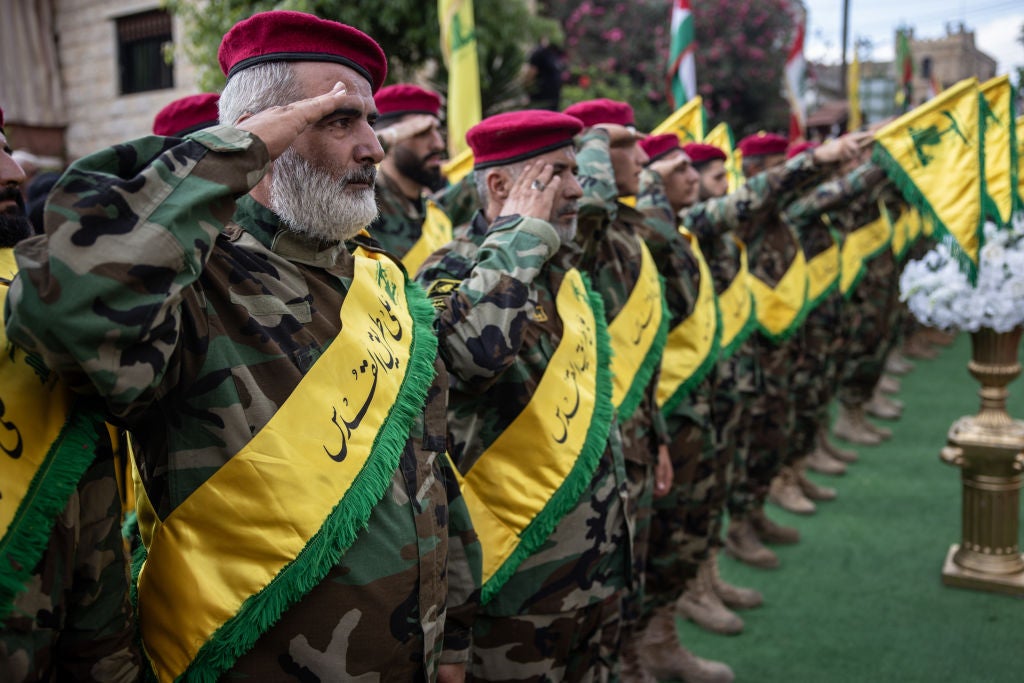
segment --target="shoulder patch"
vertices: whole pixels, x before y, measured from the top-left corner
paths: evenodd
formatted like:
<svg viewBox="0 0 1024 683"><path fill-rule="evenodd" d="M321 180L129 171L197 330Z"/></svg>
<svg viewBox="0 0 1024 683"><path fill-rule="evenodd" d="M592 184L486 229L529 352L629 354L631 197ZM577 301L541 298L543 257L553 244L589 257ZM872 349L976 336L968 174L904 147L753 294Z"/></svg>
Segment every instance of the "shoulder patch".
<svg viewBox="0 0 1024 683"><path fill-rule="evenodd" d="M437 297L442 297L450 295L461 284L461 280L451 279L438 279L431 283L427 292L428 296L432 298Z"/></svg>

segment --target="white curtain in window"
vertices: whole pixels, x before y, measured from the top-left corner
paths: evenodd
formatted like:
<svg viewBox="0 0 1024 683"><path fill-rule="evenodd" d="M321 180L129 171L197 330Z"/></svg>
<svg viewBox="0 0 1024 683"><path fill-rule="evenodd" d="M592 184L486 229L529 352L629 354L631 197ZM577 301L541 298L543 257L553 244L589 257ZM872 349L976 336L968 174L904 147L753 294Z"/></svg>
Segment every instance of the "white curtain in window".
<svg viewBox="0 0 1024 683"><path fill-rule="evenodd" d="M68 124L58 58L55 31L55 0L0 0L0 105L4 110L7 121L29 126L62 126Z"/></svg>

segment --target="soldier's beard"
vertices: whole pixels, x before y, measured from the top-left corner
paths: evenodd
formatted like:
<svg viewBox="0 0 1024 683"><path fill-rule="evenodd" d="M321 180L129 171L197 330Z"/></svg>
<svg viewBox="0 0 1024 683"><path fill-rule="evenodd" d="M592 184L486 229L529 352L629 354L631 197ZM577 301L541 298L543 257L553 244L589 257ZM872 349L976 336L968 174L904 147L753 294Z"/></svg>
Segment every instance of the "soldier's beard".
<svg viewBox="0 0 1024 683"><path fill-rule="evenodd" d="M422 158L417 157L414 153L402 146L398 146L392 151L395 167L402 175L433 192L445 187L446 181L439 167L428 167L427 162L433 159L441 159L441 152L433 152Z"/></svg>
<svg viewBox="0 0 1024 683"><path fill-rule="evenodd" d="M24 202L19 189L15 186L0 187L0 201L12 201L17 204L4 211L0 211L0 247L13 247L20 241L32 235L33 231L31 223L25 212Z"/></svg>
<svg viewBox="0 0 1024 683"><path fill-rule="evenodd" d="M376 173L374 166L366 166L356 170L338 172L312 164L293 149L288 149L274 163L270 189L271 208L290 229L330 242L343 241L352 237L376 218L378 212L373 186ZM348 183L368 183L365 189L348 189Z"/></svg>

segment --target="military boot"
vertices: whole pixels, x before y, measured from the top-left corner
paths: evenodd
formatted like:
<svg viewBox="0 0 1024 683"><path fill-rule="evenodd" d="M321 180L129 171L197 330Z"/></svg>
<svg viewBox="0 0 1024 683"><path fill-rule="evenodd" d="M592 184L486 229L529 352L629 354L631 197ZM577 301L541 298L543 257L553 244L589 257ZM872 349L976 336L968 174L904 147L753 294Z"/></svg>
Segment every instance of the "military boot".
<svg viewBox="0 0 1024 683"><path fill-rule="evenodd" d="M901 382L896 378L887 374L883 374L877 387L879 391L889 394L896 394L900 392L901 388Z"/></svg>
<svg viewBox="0 0 1024 683"><path fill-rule="evenodd" d="M891 438L893 433L891 429L874 423L869 420L865 419L865 422L869 429L882 439L883 441Z"/></svg>
<svg viewBox="0 0 1024 683"><path fill-rule="evenodd" d="M881 419L892 420L896 420L900 419L902 412L901 404L896 403L883 393L879 392L876 387L875 392L865 406L865 411L870 415Z"/></svg>
<svg viewBox="0 0 1024 683"><path fill-rule="evenodd" d="M839 476L845 474L847 468L845 464L831 455L819 442L805 461L807 468L820 474L835 476Z"/></svg>
<svg viewBox="0 0 1024 683"><path fill-rule="evenodd" d="M727 635L734 635L742 632L744 625L740 617L728 609L713 589L706 567L709 561L705 560L700 566L697 575L687 583L686 588L675 604L676 613L683 617L692 621L703 629L716 633Z"/></svg>
<svg viewBox="0 0 1024 683"><path fill-rule="evenodd" d="M766 543L785 545L790 545L798 543L800 539L800 535L797 529L780 525L769 518L762 507L752 512L750 516L751 524L757 537L762 541Z"/></svg>
<svg viewBox="0 0 1024 683"><path fill-rule="evenodd" d="M901 351L905 357L913 359L935 359L940 353L931 347L925 336L919 331L914 333L903 344Z"/></svg>
<svg viewBox="0 0 1024 683"><path fill-rule="evenodd" d="M793 466L788 465L783 467L777 476L771 481L768 496L768 500L784 509L797 514L810 515L816 512L815 504L805 496L798 482L796 472Z"/></svg>
<svg viewBox="0 0 1024 683"><path fill-rule="evenodd" d="M837 498L837 493L836 489L819 485L814 482L807 477L802 468L797 467L796 472L797 484L804 495L809 499L813 501L830 501Z"/></svg>
<svg viewBox="0 0 1024 683"><path fill-rule="evenodd" d="M865 445L878 445L884 440L871 426L864 414L863 406L848 407L840 403L836 420L833 426L833 433L838 437L850 442Z"/></svg>
<svg viewBox="0 0 1024 683"><path fill-rule="evenodd" d="M757 607L763 604L763 598L760 592L754 589L735 586L728 583L721 577L719 570L717 548L713 548L710 552L709 558L702 566L702 570L707 571L712 588L717 595L727 607L734 609L749 609Z"/></svg>
<svg viewBox="0 0 1024 683"><path fill-rule="evenodd" d="M823 427L819 430L818 437L818 444L830 455L834 458L844 463L853 463L858 461L859 457L856 451L842 448L835 444L829 439L827 427Z"/></svg>
<svg viewBox="0 0 1024 683"><path fill-rule="evenodd" d="M637 643L639 636L632 633L624 642L620 655L620 665L619 680L623 683L658 683L656 678L640 663L637 651Z"/></svg>
<svg viewBox="0 0 1024 683"><path fill-rule="evenodd" d="M647 672L658 680L681 680L685 683L731 683L734 679L734 675L730 667L723 663L699 658L680 645L671 606L662 606L655 611L650 621L637 640L637 659Z"/></svg>
<svg viewBox="0 0 1024 683"><path fill-rule="evenodd" d="M780 563L776 554L770 549L766 547L754 530L751 520L747 518L731 518L724 545L726 552L731 556L744 563L758 568L773 569L779 567Z"/></svg>
<svg viewBox="0 0 1024 683"><path fill-rule="evenodd" d="M900 354L897 350L893 350L886 358L885 367L885 372L895 375L904 375L908 373L914 368L913 364Z"/></svg>

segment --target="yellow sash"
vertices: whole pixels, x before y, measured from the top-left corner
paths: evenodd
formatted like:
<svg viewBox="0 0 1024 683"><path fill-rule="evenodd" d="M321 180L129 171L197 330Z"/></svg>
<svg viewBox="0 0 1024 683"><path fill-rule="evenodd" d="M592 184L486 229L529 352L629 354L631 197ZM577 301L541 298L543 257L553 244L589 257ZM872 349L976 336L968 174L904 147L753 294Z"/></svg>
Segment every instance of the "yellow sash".
<svg viewBox="0 0 1024 683"><path fill-rule="evenodd" d="M798 246L796 255L786 272L773 289L754 275L749 278L750 288L755 301L755 313L758 325L763 334L774 341L781 341L788 337L799 327L806 309L808 285L807 265L802 251Z"/></svg>
<svg viewBox="0 0 1024 683"><path fill-rule="evenodd" d="M590 292L578 270L567 271L556 296L556 307L563 324L563 335L526 407L479 458L462 480L462 492L481 543L483 556L482 602L487 603L512 575L523 560L538 549L563 516L576 505L580 495L588 485L606 445L612 418L611 383L608 373L608 340L600 297Z"/></svg>
<svg viewBox="0 0 1024 683"><path fill-rule="evenodd" d="M247 444L161 522L147 517L148 502L140 495L140 519L149 552L138 576L139 621L143 642L158 681L172 681L183 675L214 678L232 665L288 607L322 580L363 529L373 509L386 492L430 383L437 342L431 331L432 309L417 286L408 284L400 267L385 256L359 250L355 256L355 275L341 309L342 329L272 418Z"/></svg>
<svg viewBox="0 0 1024 683"><path fill-rule="evenodd" d="M426 259L434 252L452 240L453 236L453 230L451 222L446 214L433 200L427 199L424 219L420 237L401 260L408 272L414 275Z"/></svg>
<svg viewBox="0 0 1024 683"><path fill-rule="evenodd" d="M721 319L720 358L728 358L747 339L756 322L753 299L750 288L750 278L746 247L742 241L734 237L733 239L739 250L739 269L733 280L723 292L718 295L718 303Z"/></svg>
<svg viewBox="0 0 1024 683"><path fill-rule="evenodd" d="M837 284L840 273L840 251L838 246L834 241L831 246L815 256L807 263L808 281L808 306L813 309Z"/></svg>
<svg viewBox="0 0 1024 683"><path fill-rule="evenodd" d="M613 354L611 364L613 383L612 401L618 412L619 420L628 420L640 402L660 359L667 335L667 316L665 311L661 280L651 254L642 239L637 238L641 256L641 267L638 279L623 308L608 327Z"/></svg>
<svg viewBox="0 0 1024 683"><path fill-rule="evenodd" d="M91 421L96 418L71 410L72 398L55 375L8 341L4 327L0 324L0 620L8 614L14 600L43 554L55 519L63 509L82 475L94 459L98 432ZM16 272L12 249L0 249L0 321L4 318L8 282Z"/></svg>
<svg viewBox="0 0 1024 683"><path fill-rule="evenodd" d="M663 355L656 399L659 407L666 414L670 413L695 385L701 381L716 361L720 334L714 284L709 267L694 236L681 226L678 231L689 243L699 266L700 282L694 309L690 315L669 332Z"/></svg>
<svg viewBox="0 0 1024 683"><path fill-rule="evenodd" d="M893 231L884 204L879 200L880 216L870 223L853 231L845 237L841 251L841 273L840 288L844 297L849 297L864 273L867 261L889 246Z"/></svg>

